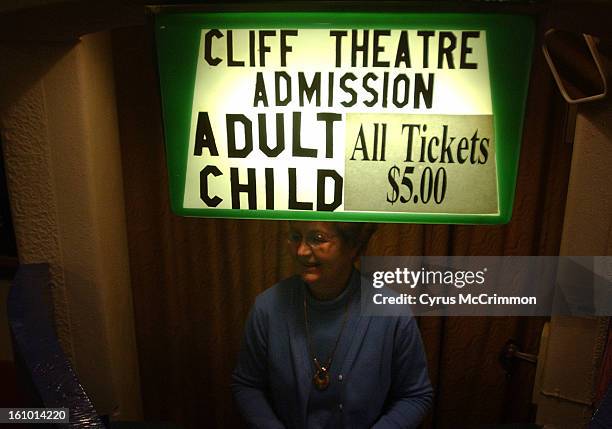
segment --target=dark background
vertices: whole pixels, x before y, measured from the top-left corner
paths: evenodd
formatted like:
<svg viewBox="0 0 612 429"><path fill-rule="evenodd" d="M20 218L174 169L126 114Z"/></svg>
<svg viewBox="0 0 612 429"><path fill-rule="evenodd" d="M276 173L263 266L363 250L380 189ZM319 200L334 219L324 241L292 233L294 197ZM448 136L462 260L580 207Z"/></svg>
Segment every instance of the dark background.
<svg viewBox="0 0 612 429"><path fill-rule="evenodd" d="M114 30L113 40L130 256L145 419L178 421L187 427L243 427L231 398L229 383L242 335L245 318L257 294L291 273L289 258L284 249L284 222L180 218L170 213L169 203L158 84L151 28L145 26ZM366 254L379 255L558 255L572 148L563 135L567 110L538 51L533 63L513 218L507 226L381 225ZM535 413L530 404L536 365L519 364L509 376L498 362L499 353L508 339L515 339L525 352L537 354L540 334L545 318L424 317L418 320L428 355L430 375L436 391L435 404L424 426L428 428L467 428L477 424L532 421Z"/></svg>

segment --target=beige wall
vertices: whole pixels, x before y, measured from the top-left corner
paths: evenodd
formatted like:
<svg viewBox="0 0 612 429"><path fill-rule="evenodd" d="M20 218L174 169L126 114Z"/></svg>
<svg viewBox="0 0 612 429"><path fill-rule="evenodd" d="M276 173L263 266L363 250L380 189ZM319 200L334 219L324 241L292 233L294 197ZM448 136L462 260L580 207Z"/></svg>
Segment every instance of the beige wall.
<svg viewBox="0 0 612 429"><path fill-rule="evenodd" d="M608 99L596 103L580 106L577 116L570 178L560 255L612 255L612 175L610 171L612 164L612 99ZM548 350L539 357L543 360L539 370L540 379L536 383L534 398L538 404L537 423L550 424L557 429L573 429L586 427L593 411L592 404L598 368L607 332L607 318L586 318L556 317L551 320L548 341L543 346Z"/></svg>
<svg viewBox="0 0 612 429"><path fill-rule="evenodd" d="M139 382L125 225L123 192L110 42L107 32L85 36L75 43L4 43L0 45L0 56L11 59L0 64L0 80L10 83L0 96L0 122L8 183L20 263L50 262L58 334L65 350L73 362L80 379L100 414L114 414L117 418L134 419L141 417Z"/></svg>

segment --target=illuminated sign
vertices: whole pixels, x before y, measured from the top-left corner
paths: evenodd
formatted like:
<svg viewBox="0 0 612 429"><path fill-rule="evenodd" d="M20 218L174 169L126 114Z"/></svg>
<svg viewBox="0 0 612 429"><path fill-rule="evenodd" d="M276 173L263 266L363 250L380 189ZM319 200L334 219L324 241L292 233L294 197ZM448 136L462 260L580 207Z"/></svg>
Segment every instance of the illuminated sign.
<svg viewBox="0 0 612 429"><path fill-rule="evenodd" d="M172 206L175 213L191 216L323 220L458 223L501 223L509 220L512 208L533 39L533 25L529 18L516 16L439 14L211 13L207 14L161 14L155 18Z"/></svg>

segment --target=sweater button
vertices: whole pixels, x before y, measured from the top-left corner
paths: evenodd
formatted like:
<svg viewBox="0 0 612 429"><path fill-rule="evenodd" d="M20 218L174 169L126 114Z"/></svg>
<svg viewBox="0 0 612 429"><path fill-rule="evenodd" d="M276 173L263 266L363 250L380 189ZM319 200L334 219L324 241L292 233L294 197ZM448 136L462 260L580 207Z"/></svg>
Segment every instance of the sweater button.
<svg viewBox="0 0 612 429"><path fill-rule="evenodd" d="M343 381L343 376L344 375L340 374L338 376L338 381L341 382Z"/></svg>
<svg viewBox="0 0 612 429"><path fill-rule="evenodd" d="M343 408L343 404L341 403L337 405L339 406L338 407L341 412L342 412Z"/></svg>

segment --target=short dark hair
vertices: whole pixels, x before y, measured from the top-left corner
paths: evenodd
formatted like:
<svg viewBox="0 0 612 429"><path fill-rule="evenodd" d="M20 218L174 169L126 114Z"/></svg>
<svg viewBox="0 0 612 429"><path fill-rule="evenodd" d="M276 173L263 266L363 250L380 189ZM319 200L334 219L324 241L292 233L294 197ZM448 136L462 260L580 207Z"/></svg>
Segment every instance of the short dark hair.
<svg viewBox="0 0 612 429"><path fill-rule="evenodd" d="M343 241L352 247L356 247L358 250L357 254L361 254L366 248L371 237L377 229L377 224L357 222L333 222L332 224L335 229Z"/></svg>

